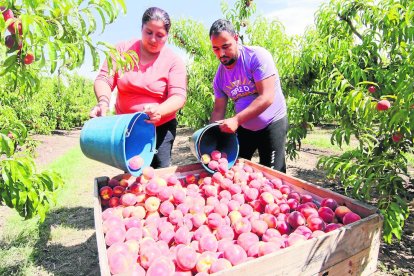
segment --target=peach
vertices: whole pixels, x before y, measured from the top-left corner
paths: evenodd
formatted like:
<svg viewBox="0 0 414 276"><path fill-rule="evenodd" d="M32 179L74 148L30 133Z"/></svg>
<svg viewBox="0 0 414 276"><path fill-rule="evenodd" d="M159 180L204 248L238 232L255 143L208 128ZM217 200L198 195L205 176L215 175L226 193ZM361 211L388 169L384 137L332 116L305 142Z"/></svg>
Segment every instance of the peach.
<svg viewBox="0 0 414 276"><path fill-rule="evenodd" d="M194 240L200 241L201 237L207 234L211 234L212 233L207 225L201 225L198 229L194 231L194 235L193 236Z"/></svg>
<svg viewBox="0 0 414 276"><path fill-rule="evenodd" d="M306 204L302 204L297 207L297 211L301 212L304 216L306 219L312 215L318 215L319 217L318 211L310 206Z"/></svg>
<svg viewBox="0 0 414 276"><path fill-rule="evenodd" d="M210 154L210 155L212 159L213 160L217 161L221 158L221 154L222 155L220 151L216 150L213 150Z"/></svg>
<svg viewBox="0 0 414 276"><path fill-rule="evenodd" d="M283 181L279 178L274 178L270 180L273 185L276 189L281 189L279 188L283 185Z"/></svg>
<svg viewBox="0 0 414 276"><path fill-rule="evenodd" d="M186 197L186 193L183 189L175 188L172 193L173 198L173 202L176 204L179 204L184 202Z"/></svg>
<svg viewBox="0 0 414 276"><path fill-rule="evenodd" d="M108 186L112 188L116 186L119 186L119 180L115 178L111 178L108 182Z"/></svg>
<svg viewBox="0 0 414 276"><path fill-rule="evenodd" d="M216 252L218 248L218 242L216 237L212 234L204 234L199 240L199 251L202 252L208 251L211 252Z"/></svg>
<svg viewBox="0 0 414 276"><path fill-rule="evenodd" d="M197 213L193 214L192 218L191 218L193 225L195 228L199 228L202 225L207 221L207 215L205 213L199 212L201 213Z"/></svg>
<svg viewBox="0 0 414 276"><path fill-rule="evenodd" d="M144 269L148 269L152 263L153 262L158 258L162 256L161 251L158 247L154 241L154 244L146 246L144 246L141 244L139 260L140 264Z"/></svg>
<svg viewBox="0 0 414 276"><path fill-rule="evenodd" d="M296 210L297 206L298 208L299 203L296 199L292 198L288 199L287 198L287 203L289 206L291 210Z"/></svg>
<svg viewBox="0 0 414 276"><path fill-rule="evenodd" d="M282 194L287 195L291 192L291 190L289 186L287 185L283 185L278 189L280 190Z"/></svg>
<svg viewBox="0 0 414 276"><path fill-rule="evenodd" d="M280 211L279 205L275 203L270 203L265 206L264 212L267 213L274 215L278 215Z"/></svg>
<svg viewBox="0 0 414 276"><path fill-rule="evenodd" d="M151 179L145 186L145 193L148 195L152 196L156 196L159 192L161 189L161 188L158 183L155 179Z"/></svg>
<svg viewBox="0 0 414 276"><path fill-rule="evenodd" d="M275 228L277 224L277 220L275 216L271 215L272 214L262 213L264 214L260 214L259 218L267 223L269 229L270 228Z"/></svg>
<svg viewBox="0 0 414 276"><path fill-rule="evenodd" d="M317 230L324 231L325 227L325 222L319 217L313 216L309 216L307 220L307 224L310 230L314 232L315 231Z"/></svg>
<svg viewBox="0 0 414 276"><path fill-rule="evenodd" d="M184 247L179 248L176 253L176 263L179 268L183 270L190 270L194 268L197 262L197 256L196 252L193 248L188 246L184 246Z"/></svg>
<svg viewBox="0 0 414 276"><path fill-rule="evenodd" d="M245 199L243 194L239 193L240 194L234 194L232 195L232 199L237 201L241 204L244 204L245 203Z"/></svg>
<svg viewBox="0 0 414 276"><path fill-rule="evenodd" d="M172 260L167 257L163 256L160 256L154 260L150 265L146 273L146 276L151 276L168 275L172 275L175 271L175 266Z"/></svg>
<svg viewBox="0 0 414 276"><path fill-rule="evenodd" d="M142 169L142 174L145 178L149 180L153 178L155 175L155 169L153 167L149 166Z"/></svg>
<svg viewBox="0 0 414 276"><path fill-rule="evenodd" d="M125 188L121 186L116 186L112 189L113 191L113 196L118 197L120 197L123 193L124 195L125 189Z"/></svg>
<svg viewBox="0 0 414 276"><path fill-rule="evenodd" d="M160 213L165 216L168 217L170 214L174 209L174 205L169 201L165 201L161 203L159 209Z"/></svg>
<svg viewBox="0 0 414 276"><path fill-rule="evenodd" d="M209 154L206 153L202 155L201 158L200 157L202 163L206 165L209 164L210 160L211 162L211 158Z"/></svg>
<svg viewBox="0 0 414 276"><path fill-rule="evenodd" d="M213 212L214 213L210 213L207 218L207 225L212 229L216 229L223 223L223 219L221 215Z"/></svg>
<svg viewBox="0 0 414 276"><path fill-rule="evenodd" d="M314 232L313 230L311 237L314 238L315 238L325 235L325 232L320 230L315 230Z"/></svg>
<svg viewBox="0 0 414 276"><path fill-rule="evenodd" d="M333 212L338 207L338 203L334 199L330 198L325 198L321 201L320 206L323 207L327 207L331 209Z"/></svg>
<svg viewBox="0 0 414 276"><path fill-rule="evenodd" d="M170 229L163 229L165 230L161 230L158 236L158 239L163 241L169 244L171 244L174 240L175 234L174 230Z"/></svg>
<svg viewBox="0 0 414 276"><path fill-rule="evenodd" d="M253 211L253 207L248 204L243 204L241 205L240 206L239 211L241 215L245 217L250 217L248 216L252 215Z"/></svg>
<svg viewBox="0 0 414 276"><path fill-rule="evenodd" d="M129 187L129 183L128 178L125 178L127 175L124 175L124 178L122 178L119 182L119 186L123 187L125 189Z"/></svg>
<svg viewBox="0 0 414 276"><path fill-rule="evenodd" d="M234 234L233 228L228 225L223 224L225 225L220 225L217 229L216 233L215 234L217 239L219 240L224 239L228 239L233 240L235 235Z"/></svg>
<svg viewBox="0 0 414 276"><path fill-rule="evenodd" d="M203 178L203 180L202 184L205 185L211 185L212 183L212 177L208 176L208 177Z"/></svg>
<svg viewBox="0 0 414 276"><path fill-rule="evenodd" d="M219 259L212 263L209 271L210 273L214 273L228 269L232 267L232 264L228 260L223 258L219 258Z"/></svg>
<svg viewBox="0 0 414 276"><path fill-rule="evenodd" d="M134 256L138 256L139 252L140 245L138 240L130 239L131 240L127 240L123 243L127 246L127 250Z"/></svg>
<svg viewBox="0 0 414 276"><path fill-rule="evenodd" d="M333 231L341 227L341 225L336 223L329 223L331 224L327 224L325 227L325 231L324 229L325 233L327 233Z"/></svg>
<svg viewBox="0 0 414 276"><path fill-rule="evenodd" d="M285 221L282 221L278 220L277 223L276 228L282 235L285 234L289 234L291 232L291 228L289 224Z"/></svg>
<svg viewBox="0 0 414 276"><path fill-rule="evenodd" d="M120 199L121 204L126 207L130 206L134 206L136 204L137 200L137 198L135 194L131 193L126 193L122 195Z"/></svg>
<svg viewBox="0 0 414 276"><path fill-rule="evenodd" d="M217 169L218 171L219 172L223 174L228 171L228 163L223 162L219 162Z"/></svg>
<svg viewBox="0 0 414 276"><path fill-rule="evenodd" d="M175 233L174 240L176 244L189 244L191 240L190 239L190 229L186 226L180 226Z"/></svg>
<svg viewBox="0 0 414 276"><path fill-rule="evenodd" d="M234 210L239 210L239 209L241 205L238 201L232 199L232 200L229 201L227 205L230 212Z"/></svg>
<svg viewBox="0 0 414 276"><path fill-rule="evenodd" d="M308 239L304 236L298 233L291 233L288 237L286 242L287 246L292 246L296 244L299 244L307 240Z"/></svg>
<svg viewBox="0 0 414 276"><path fill-rule="evenodd" d="M303 225L306 223L306 219L305 218L301 213L297 211L292 211L294 212L291 212L287 219L287 221L292 228L295 229L299 226Z"/></svg>
<svg viewBox="0 0 414 276"><path fill-rule="evenodd" d="M275 228L271 228L266 230L262 237L262 240L266 242L270 241L275 238L279 238L281 237L281 233L276 229Z"/></svg>
<svg viewBox="0 0 414 276"><path fill-rule="evenodd" d="M282 247L281 243L275 242L263 242L259 247L258 257L263 256L269 254L270 254L277 251L281 249Z"/></svg>
<svg viewBox="0 0 414 276"><path fill-rule="evenodd" d="M127 230L134 227L139 228L143 227L142 226L142 224L141 219L140 219L136 217L131 217L125 220L124 219L124 223L125 227Z"/></svg>
<svg viewBox="0 0 414 276"><path fill-rule="evenodd" d="M105 235L105 242L107 246L111 246L113 244L117 242L122 242L125 240L126 232L126 231L122 224L121 228L120 226L116 227L113 227L108 230Z"/></svg>
<svg viewBox="0 0 414 276"><path fill-rule="evenodd" d="M313 197L311 195L307 194L303 194L302 196L301 194L300 202L302 203L313 202Z"/></svg>
<svg viewBox="0 0 414 276"><path fill-rule="evenodd" d="M227 204L221 203L217 204L214 208L214 212L222 216L223 217L227 216L227 215L229 211Z"/></svg>
<svg viewBox="0 0 414 276"><path fill-rule="evenodd" d="M237 239L237 244L241 246L246 252L250 247L259 242L259 237L255 234L251 232L247 232L239 235Z"/></svg>
<svg viewBox="0 0 414 276"><path fill-rule="evenodd" d="M338 219L338 220L342 222L342 220L346 213L351 212L351 211L348 207L344 206L338 206L335 210L335 215Z"/></svg>
<svg viewBox="0 0 414 276"><path fill-rule="evenodd" d="M224 258L225 258L230 261L230 262L233 266L241 263L245 262L247 258L247 254L245 250L240 246L236 244L229 244L224 250L223 254Z"/></svg>
<svg viewBox="0 0 414 276"><path fill-rule="evenodd" d="M290 211L290 206L286 203L280 203L279 206L280 212L283 213L289 213Z"/></svg>
<svg viewBox="0 0 414 276"><path fill-rule="evenodd" d="M120 252L124 252L128 251L128 246L123 242L116 242L107 248L107 254L108 258L109 256Z"/></svg>
<svg viewBox="0 0 414 276"><path fill-rule="evenodd" d="M252 228L250 221L247 218L243 217L235 223L233 224L233 228L236 235L239 235L243 233L249 232L253 229Z"/></svg>
<svg viewBox="0 0 414 276"><path fill-rule="evenodd" d="M121 218L123 217L122 214L122 209L121 212L121 216L119 216L116 210L118 209L115 208L109 208L105 209L102 213L102 220L104 221L109 218L112 217L117 217Z"/></svg>
<svg viewBox="0 0 414 276"><path fill-rule="evenodd" d="M197 179L195 175L193 174L189 174L185 176L186 183L189 184L193 184L197 183Z"/></svg>
<svg viewBox="0 0 414 276"><path fill-rule="evenodd" d="M227 190L223 190L219 192L219 197L220 199L225 198L229 200L229 201L231 200L231 196L232 196L230 192Z"/></svg>
<svg viewBox="0 0 414 276"><path fill-rule="evenodd" d="M169 221L174 225L176 225L182 222L184 216L182 212L179 210L173 210L170 214L168 218Z"/></svg>
<svg viewBox="0 0 414 276"><path fill-rule="evenodd" d="M217 255L212 252L204 252L198 257L196 265L196 271L199 272L197 275L201 272L203 272L207 273L210 269L212 264L216 262L217 260Z"/></svg>
<svg viewBox="0 0 414 276"><path fill-rule="evenodd" d="M250 202L257 199L259 195L259 193L258 189L254 188L248 188L244 194L246 202Z"/></svg>
<svg viewBox="0 0 414 276"><path fill-rule="evenodd" d="M128 190L129 192L134 194L137 195L143 192L143 189L141 185L135 182L131 184L128 188Z"/></svg>
<svg viewBox="0 0 414 276"><path fill-rule="evenodd" d="M361 220L361 217L357 214L353 212L349 212L345 214L342 219L344 225L347 225L354 222Z"/></svg>
<svg viewBox="0 0 414 276"><path fill-rule="evenodd" d="M219 165L218 161L213 160L209 162L207 166L212 170L215 171L217 170Z"/></svg>
<svg viewBox="0 0 414 276"><path fill-rule="evenodd" d="M135 156L134 156L128 160L128 167L132 170L139 170L142 166L144 164L144 160L141 156L137 155Z"/></svg>
<svg viewBox="0 0 414 276"><path fill-rule="evenodd" d="M144 238L147 237L153 239L154 241L158 240L158 230L155 225L147 225L142 228L142 233Z"/></svg>
<svg viewBox="0 0 414 276"><path fill-rule="evenodd" d="M296 192L292 192L288 194L287 199L294 199L298 202L300 202L301 198L300 194Z"/></svg>
<svg viewBox="0 0 414 276"><path fill-rule="evenodd" d="M99 192L101 199L108 200L112 197L113 193L113 191L111 187L107 186L102 186L104 187L100 188Z"/></svg>
<svg viewBox="0 0 414 276"><path fill-rule="evenodd" d="M140 219L144 219L145 218L147 213L144 207L142 206L134 206L134 208L131 212L131 217L135 217Z"/></svg>
<svg viewBox="0 0 414 276"><path fill-rule="evenodd" d="M324 222L328 223L332 223L334 221L335 215L334 211L332 211L332 209L328 207L320 207L318 210L319 217L323 219Z"/></svg>
<svg viewBox="0 0 414 276"><path fill-rule="evenodd" d="M217 197L218 193L218 189L217 186L209 185L204 185L202 188L203 191L205 196L208 197L212 197L210 196Z"/></svg>
<svg viewBox="0 0 414 276"><path fill-rule="evenodd" d="M125 252L118 252L109 256L108 257L108 263L110 271L113 274L118 274L127 273L131 270L132 266L134 263L134 259L132 255L132 254L127 251L123 251Z"/></svg>
<svg viewBox="0 0 414 276"><path fill-rule="evenodd" d="M103 225L103 232L104 234L110 230L111 229L117 227L121 227L119 226L123 225L123 219L117 216L113 216L108 218L103 222L102 227Z"/></svg>
<svg viewBox="0 0 414 276"><path fill-rule="evenodd" d="M109 199L108 204L109 207L116 207L120 205L120 201L118 197L113 197Z"/></svg>
<svg viewBox="0 0 414 276"><path fill-rule="evenodd" d="M307 238L307 239L311 237L312 233L312 231L306 226L303 225L299 226L299 227L295 229L294 233L298 233L298 234L302 235Z"/></svg>
<svg viewBox="0 0 414 276"><path fill-rule="evenodd" d="M237 194L241 194L242 190L241 191L241 186L237 184L231 184L228 189L229 192L233 195ZM244 199L244 196L243 197Z"/></svg>
<svg viewBox="0 0 414 276"><path fill-rule="evenodd" d="M268 225L265 221L261 220L259 220L255 219L251 221L251 231L261 237L268 229Z"/></svg>
<svg viewBox="0 0 414 276"><path fill-rule="evenodd" d="M160 199L154 196L150 196L152 197L148 197L145 201L145 205L144 203L145 209L149 212L153 212L157 211L160 205Z"/></svg>
<svg viewBox="0 0 414 276"><path fill-rule="evenodd" d="M125 240L140 240L142 237L143 233L142 228L132 227L128 229L125 234Z"/></svg>

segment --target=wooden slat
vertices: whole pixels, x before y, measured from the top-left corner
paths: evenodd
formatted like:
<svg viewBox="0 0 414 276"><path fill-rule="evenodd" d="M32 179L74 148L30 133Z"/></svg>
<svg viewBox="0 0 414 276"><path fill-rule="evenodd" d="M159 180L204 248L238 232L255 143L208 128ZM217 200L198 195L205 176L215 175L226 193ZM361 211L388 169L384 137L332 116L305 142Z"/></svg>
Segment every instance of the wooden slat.
<svg viewBox="0 0 414 276"><path fill-rule="evenodd" d="M106 245L104 237L102 221L102 209L99 195L98 188L100 184L108 182L108 177L95 177L94 192L94 198L93 202L94 208L94 217L96 233L97 246L98 250L99 264L100 268L101 276L110 276L110 271L108 262L107 255Z"/></svg>

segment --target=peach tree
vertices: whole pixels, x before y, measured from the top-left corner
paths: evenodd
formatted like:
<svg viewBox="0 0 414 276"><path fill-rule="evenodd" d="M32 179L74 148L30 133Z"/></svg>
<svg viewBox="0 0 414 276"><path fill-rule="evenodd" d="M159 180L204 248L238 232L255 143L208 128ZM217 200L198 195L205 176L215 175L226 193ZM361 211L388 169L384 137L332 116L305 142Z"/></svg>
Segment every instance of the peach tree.
<svg viewBox="0 0 414 276"><path fill-rule="evenodd" d="M407 158L413 151L414 109L414 61L414 2L407 0L396 1L388 0L350 0L346 1L333 0L322 5L316 15L316 29L309 29L299 43L300 55L294 55L294 69L285 78L285 88L295 100L294 129L323 121L330 121L337 125L331 137L332 144L340 145L350 144L351 138L355 138L358 144L354 149L346 151L338 156L329 156L321 159L319 165L327 171L330 177L338 177L342 186L354 197L376 204L384 217L384 240L391 243L393 237L400 239L405 220L408 216L408 200L407 187L410 181Z"/></svg>
<svg viewBox="0 0 414 276"><path fill-rule="evenodd" d="M98 52L103 52L106 56L115 61L114 68L124 69L133 65L137 58L133 54L119 55L113 46L103 42L93 43L91 35L99 31L103 31L106 25L112 23L118 16L121 11L126 12L126 7L123 0L94 0L86 1L64 0L2 0L0 6L2 16L0 16L0 97L0 203L15 209L24 218L39 216L42 221L55 199L55 191L63 184L60 176L53 172L49 171L38 173L32 157L26 149L29 135L26 127L16 115L9 101L11 96L22 100L26 97L35 95L39 89L40 78L54 73L61 68L71 70L82 65L85 60L85 52L90 51L95 69L99 66L100 61Z"/></svg>

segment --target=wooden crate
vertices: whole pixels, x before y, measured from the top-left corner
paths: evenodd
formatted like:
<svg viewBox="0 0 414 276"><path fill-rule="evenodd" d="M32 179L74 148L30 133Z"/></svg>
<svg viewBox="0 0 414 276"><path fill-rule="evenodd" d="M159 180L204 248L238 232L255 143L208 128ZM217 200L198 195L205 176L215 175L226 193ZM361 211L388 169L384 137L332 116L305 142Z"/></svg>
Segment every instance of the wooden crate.
<svg viewBox="0 0 414 276"><path fill-rule="evenodd" d="M264 275L369 275L376 271L383 219L378 213L378 209L363 203L294 177L289 176L247 160L240 160L263 172L265 176L271 178L278 177L293 190L303 194L310 194L319 202L321 198L328 197L335 199L339 205L345 205L353 211L361 216L361 220L350 225L345 226L324 235L247 262L236 266L228 270L217 273L215 275L257 276ZM108 181L109 177L96 177L95 182L94 197L95 223L101 275L110 275L102 226L102 211L98 194L98 186ZM197 163L183 166L175 166L156 170L157 175L165 175L176 174L179 178L189 174L197 174L205 170Z"/></svg>

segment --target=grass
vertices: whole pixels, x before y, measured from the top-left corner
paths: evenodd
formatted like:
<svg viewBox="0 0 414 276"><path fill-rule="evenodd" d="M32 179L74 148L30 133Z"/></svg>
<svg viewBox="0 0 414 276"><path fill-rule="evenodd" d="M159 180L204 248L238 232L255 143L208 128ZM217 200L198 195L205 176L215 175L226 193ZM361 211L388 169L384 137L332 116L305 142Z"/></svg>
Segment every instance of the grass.
<svg viewBox="0 0 414 276"><path fill-rule="evenodd" d="M53 270L55 254L59 249L68 246L68 240L71 240L69 247L78 244L84 243L84 240L78 241L70 239L72 234L81 231L85 232L82 236L88 237L94 234L92 202L92 191L93 187L92 182L85 183L90 168L94 166L93 160L86 159L78 147L71 150L51 164L48 168L60 173L64 180L65 186L57 193L57 205L52 208L45 222L40 226L36 218L25 221L14 211L7 216L0 235L0 269L0 275L48 275ZM80 221L74 221L74 218L79 219L78 213L86 210L84 217L80 216Z"/></svg>
<svg viewBox="0 0 414 276"><path fill-rule="evenodd" d="M342 148L337 145L332 145L330 140L331 138L331 130L315 129L310 131L306 137L306 138L302 140L302 144L309 145L321 149L330 150L339 153L345 151L351 150L357 147L358 145L357 141L352 138L349 145L345 144L342 147ZM407 160L408 166L414 167L414 154L408 153L403 154Z"/></svg>

